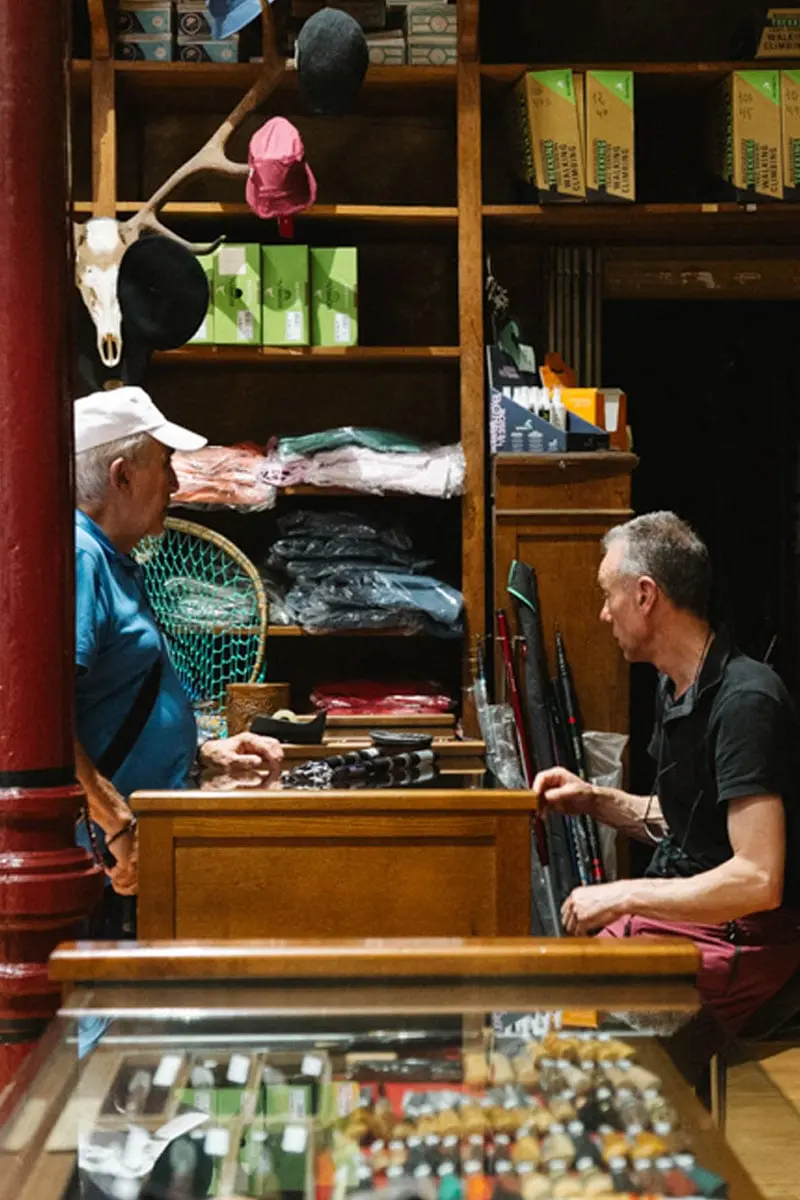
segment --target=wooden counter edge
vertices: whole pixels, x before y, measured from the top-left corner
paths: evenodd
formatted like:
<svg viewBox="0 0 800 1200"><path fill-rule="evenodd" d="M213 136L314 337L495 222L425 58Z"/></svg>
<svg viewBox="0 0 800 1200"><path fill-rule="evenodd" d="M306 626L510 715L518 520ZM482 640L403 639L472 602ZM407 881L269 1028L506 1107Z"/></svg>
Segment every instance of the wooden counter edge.
<svg viewBox="0 0 800 1200"><path fill-rule="evenodd" d="M135 792L130 798L131 807L138 813L216 813L224 811L263 813L276 812L311 812L323 814L369 810L389 813L475 811L498 813L538 810L538 802L531 791L492 790L444 787L438 790L373 789L355 790L302 790L254 788L227 791L219 789Z"/></svg>
<svg viewBox="0 0 800 1200"><path fill-rule="evenodd" d="M169 941L144 943L66 943L57 948L50 960L50 978L60 981L137 981L262 979L266 980L397 979L535 979L559 977L573 984L576 978L695 978L700 960L698 949L689 941L680 939L648 939L622 940L513 938L509 939L381 939L317 941L311 940Z"/></svg>

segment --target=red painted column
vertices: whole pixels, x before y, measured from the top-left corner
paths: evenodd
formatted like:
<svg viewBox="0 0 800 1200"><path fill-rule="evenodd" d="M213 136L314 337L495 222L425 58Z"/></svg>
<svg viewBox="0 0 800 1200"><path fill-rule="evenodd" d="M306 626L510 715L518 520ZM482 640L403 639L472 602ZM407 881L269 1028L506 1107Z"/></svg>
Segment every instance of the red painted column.
<svg viewBox="0 0 800 1200"><path fill-rule="evenodd" d="M103 879L86 854L74 846L74 822L82 800L73 767L74 681L73 624L70 355L68 313L71 300L68 188L66 4L61 0L0 0L0 1088L58 1004L58 991L48 983L46 961L55 944L76 934L82 917L98 899Z"/></svg>

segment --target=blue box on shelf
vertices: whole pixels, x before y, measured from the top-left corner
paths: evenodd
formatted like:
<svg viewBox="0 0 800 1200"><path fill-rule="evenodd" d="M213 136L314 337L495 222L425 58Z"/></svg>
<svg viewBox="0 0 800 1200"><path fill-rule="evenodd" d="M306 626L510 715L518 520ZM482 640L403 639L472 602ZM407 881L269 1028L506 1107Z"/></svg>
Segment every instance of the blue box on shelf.
<svg viewBox="0 0 800 1200"><path fill-rule="evenodd" d="M490 387L489 398L489 436L491 453L560 453L572 451L588 451L609 450L609 434L572 413L567 411L567 430L562 430L505 396L495 388Z"/></svg>

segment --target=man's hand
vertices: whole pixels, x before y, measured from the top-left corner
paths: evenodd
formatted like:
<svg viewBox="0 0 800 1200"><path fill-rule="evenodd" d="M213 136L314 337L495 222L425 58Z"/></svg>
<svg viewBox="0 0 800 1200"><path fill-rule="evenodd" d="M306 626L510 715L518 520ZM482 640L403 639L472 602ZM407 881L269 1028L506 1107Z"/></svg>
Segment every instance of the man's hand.
<svg viewBox="0 0 800 1200"><path fill-rule="evenodd" d="M243 732L231 738L211 740L204 743L200 750L200 760L202 765L218 770L239 771L249 768L268 772L270 779L277 778L283 761L283 751L279 742L275 739L248 732Z"/></svg>
<svg viewBox="0 0 800 1200"><path fill-rule="evenodd" d="M116 858L116 866L106 870L115 892L120 895L136 895L138 890L138 828L117 838L108 850Z"/></svg>
<svg viewBox="0 0 800 1200"><path fill-rule="evenodd" d="M577 887L563 904L561 913L563 926L567 934L578 936L589 934L608 924L619 917L628 914L628 881L622 880L610 883Z"/></svg>
<svg viewBox="0 0 800 1200"><path fill-rule="evenodd" d="M591 784L582 780L576 775L561 766L539 771L534 780L532 789L535 795L543 801L547 808L569 815L592 813L595 795Z"/></svg>

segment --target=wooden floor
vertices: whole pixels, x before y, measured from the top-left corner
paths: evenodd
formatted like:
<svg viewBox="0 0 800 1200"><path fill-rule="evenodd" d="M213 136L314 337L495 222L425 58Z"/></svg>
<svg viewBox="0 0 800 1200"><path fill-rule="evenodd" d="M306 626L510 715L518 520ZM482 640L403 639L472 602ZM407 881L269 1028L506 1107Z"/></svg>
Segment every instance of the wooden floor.
<svg viewBox="0 0 800 1200"><path fill-rule="evenodd" d="M759 1049L759 1061L741 1063L730 1068L728 1078L728 1095L727 1140L767 1200L800 1200L800 1048L786 1049L765 1046Z"/></svg>

